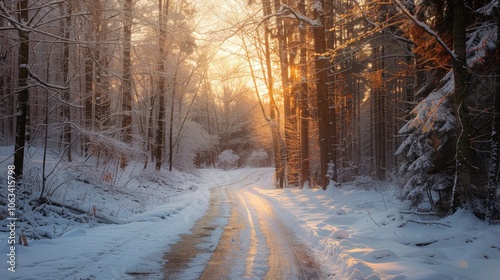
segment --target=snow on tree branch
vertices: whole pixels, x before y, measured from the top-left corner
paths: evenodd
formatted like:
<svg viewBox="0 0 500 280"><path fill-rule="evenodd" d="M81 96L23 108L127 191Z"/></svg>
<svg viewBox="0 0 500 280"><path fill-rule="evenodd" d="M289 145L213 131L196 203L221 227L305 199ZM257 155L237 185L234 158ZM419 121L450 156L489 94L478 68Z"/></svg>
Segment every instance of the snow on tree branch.
<svg viewBox="0 0 500 280"><path fill-rule="evenodd" d="M311 19L295 11L294 9L289 6L285 4L283 4L278 12L284 13L283 17L295 18L314 27L319 27L323 25L319 22L319 21ZM289 14L286 13L288 12Z"/></svg>
<svg viewBox="0 0 500 280"><path fill-rule="evenodd" d="M288 18L294 18L309 25L313 27L321 27L322 25L319 21L309 18L296 11L292 8L286 4L282 4L280 8L276 13L268 15L262 19L261 23L259 23L259 25L273 17Z"/></svg>
<svg viewBox="0 0 500 280"><path fill-rule="evenodd" d="M476 12L487 15L493 15L494 11L493 10L494 8L498 8L499 7L498 2L498 0L492 0L491 2L480 8L476 10Z"/></svg>
<svg viewBox="0 0 500 280"><path fill-rule="evenodd" d="M28 33L35 33L39 34L44 35L50 38L59 40L60 42L64 42L80 44L93 44L94 42L78 40L71 40L61 36L59 36L47 31L45 31L41 28L36 28L42 26L42 23L35 26L31 26L29 22L20 21L12 14L13 12L8 10L5 6L4 1L0 1L0 18L7 20L11 24L14 29ZM115 45L117 42L100 42L100 44L108 44ZM55 2L51 4L63 3L61 2ZM7 30L6 28L1 30Z"/></svg>
<svg viewBox="0 0 500 280"><path fill-rule="evenodd" d="M31 71L29 71L29 76L39 83L44 87L51 88L51 89L64 90L69 90L69 87L65 86L67 87L51 84L44 81Z"/></svg>
<svg viewBox="0 0 500 280"><path fill-rule="evenodd" d="M423 22L419 21L415 16L411 14L403 4L398 0L393 0L396 5L403 13L406 16L418 26L424 30L427 33L436 39L436 40L445 50L450 56L453 60L457 61L458 59L454 52L453 52L439 36L438 34L431 29L428 25Z"/></svg>

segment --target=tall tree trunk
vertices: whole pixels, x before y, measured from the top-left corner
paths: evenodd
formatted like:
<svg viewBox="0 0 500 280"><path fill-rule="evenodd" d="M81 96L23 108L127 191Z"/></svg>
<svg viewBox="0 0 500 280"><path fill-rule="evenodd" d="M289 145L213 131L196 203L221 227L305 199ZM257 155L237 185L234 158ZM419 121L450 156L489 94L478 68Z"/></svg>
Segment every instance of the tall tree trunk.
<svg viewBox="0 0 500 280"><path fill-rule="evenodd" d="M165 94L166 89L165 84L165 64L164 60L165 56L166 30L165 31L169 5L169 0L164 3L163 4L163 0L159 0L159 34L160 32L159 40L159 60L158 71L159 75L158 80L158 106L159 106L157 123L156 146L155 156L156 164L156 170L161 170L164 140L165 122Z"/></svg>
<svg viewBox="0 0 500 280"><path fill-rule="evenodd" d="M62 96L65 103L63 106L64 126L63 136L64 146L65 151L67 156L67 161L70 162L72 161L72 151L71 146L72 138L71 127L70 102L69 79L69 47L69 40L72 17L71 18L72 10L71 3L67 2L66 15L65 21L61 24L63 29L62 34L66 40L63 44L63 50L62 69L63 81L64 85L67 89L63 90ZM62 8L61 11L65 11Z"/></svg>
<svg viewBox="0 0 500 280"><path fill-rule="evenodd" d="M143 169L147 169L148 163L150 159L154 159L154 149L152 148L153 144L153 116L155 100L155 96L150 97L150 106L149 110L148 119L147 133L144 150L145 154L146 154ZM154 88L153 84L151 87Z"/></svg>
<svg viewBox="0 0 500 280"><path fill-rule="evenodd" d="M85 77L85 98L84 96L85 102L85 129L92 131L94 127L93 100L93 84L94 86L93 78L94 62L93 64L92 51L91 46L87 46L85 49L84 59ZM89 137L84 137L84 151L86 156L88 156L90 151L89 150Z"/></svg>
<svg viewBox="0 0 500 280"><path fill-rule="evenodd" d="M470 137L471 129L469 112L468 107L468 88L469 74L466 65L466 38L467 16L467 9L463 0L453 0L454 17L453 32L453 47L456 58L453 61L453 67L455 91L454 93L455 101L455 115L457 119L456 171L453 193L452 210L455 211L462 207L466 206L469 194L468 194L471 181L471 175L474 169L472 161L473 153L470 144Z"/></svg>
<svg viewBox="0 0 500 280"><path fill-rule="evenodd" d="M309 142L309 124L308 95L307 72L307 59L306 30L305 26L299 26L300 53L300 124L300 128L301 162L301 174L300 178L301 180L300 184L302 188L309 182L310 178ZM299 11L302 15L306 16L305 0L300 0L299 5Z"/></svg>
<svg viewBox="0 0 500 280"><path fill-rule="evenodd" d="M330 176L333 181L337 181L337 149L338 142L337 131L337 100L336 91L334 87L336 80L336 76L334 73L334 68L330 59L324 62L325 64L326 85L328 97L328 115L329 131L330 160L333 165L329 168L332 168ZM324 10L323 19L325 42L326 50L331 50L335 48L335 44L336 38L334 29L339 27L334 27L334 0L323 0L323 4Z"/></svg>
<svg viewBox="0 0 500 280"><path fill-rule="evenodd" d="M489 167L488 176L488 190L487 207L486 222L491 223L494 213L497 196L498 175L499 167L499 151L500 139L499 135L500 131L500 40L500 8L496 7L494 10L496 19L497 27L496 59L496 66L497 64L495 83L495 88L494 105L491 138L491 146Z"/></svg>
<svg viewBox="0 0 500 280"><path fill-rule="evenodd" d="M282 87L284 114L284 126L285 130L284 137L284 144L282 148L281 161L283 165L284 178L287 184L292 183L296 183L297 179L297 175L293 167L294 163L293 164L292 147L293 143L292 138L294 128L293 123L293 118L291 102L291 86L289 74L289 66L293 62L289 60L287 52L288 45L286 31L286 26L285 26L282 18L278 17L276 20L276 25L278 45L278 50L279 56ZM275 11L278 11L281 6L281 0L274 0Z"/></svg>
<svg viewBox="0 0 500 280"><path fill-rule="evenodd" d="M326 189L329 183L328 172L328 167L331 160L331 145L329 117L328 89L327 84L327 65L328 59L325 55L326 51L325 33L324 26L313 26L314 48L316 56L315 61L317 99L318 119L319 136L320 158L320 174L319 183L322 188ZM315 0L314 9L314 16L322 25L324 22L324 13L323 9L324 5L324 0Z"/></svg>
<svg viewBox="0 0 500 280"><path fill-rule="evenodd" d="M15 150L14 151L14 164L17 178L22 178L24 170L24 163L25 141L27 123L28 105L29 94L28 83L29 69L28 65L29 61L29 32L23 28L19 28L18 31L19 36L18 73L18 83L19 87L18 102L16 125ZM24 24L28 22L28 0L23 0L18 3L19 16L18 21Z"/></svg>
<svg viewBox="0 0 500 280"><path fill-rule="evenodd" d="M300 55L300 62L299 60L300 68L300 95L299 99L300 121L300 186L303 187L308 184L311 178L311 172L309 164L309 109L308 94L309 88L307 84L307 48L306 41L307 39L306 26L301 24L299 27ZM300 0L298 5L299 11L302 15L306 16L306 7L305 0Z"/></svg>
<svg viewBox="0 0 500 280"><path fill-rule="evenodd" d="M177 89L177 75L178 67L180 62L179 58L178 62L174 76L173 81L173 85L171 101L170 115L169 122L169 171L172 171L173 167L173 147L174 143L173 138L173 127L174 117L175 101ZM180 114L180 109L179 112ZM180 131L179 134L180 136Z"/></svg>
<svg viewBox="0 0 500 280"><path fill-rule="evenodd" d="M275 176L279 188L283 188L284 178L284 172L281 154L281 146L279 134L279 122L276 116L276 106L274 96L274 80L272 75L271 60L271 54L269 38L271 34L269 28L265 25L264 38L265 55L267 74L267 85L269 93L270 105L270 123L272 131L274 153L275 169L276 169ZM262 3L263 7L264 17L272 14L271 4L269 0L263 0Z"/></svg>
<svg viewBox="0 0 500 280"><path fill-rule="evenodd" d="M106 53L101 43L105 41L107 35L106 30L106 25L103 19L103 12L104 6L101 0L93 0L92 15L93 30L95 42L93 47L94 75L94 100L95 104L94 111L94 115L96 122L96 127L99 131L105 129L109 123L109 101L106 95L107 91L106 83L108 79L104 76L107 72L107 63L105 60Z"/></svg>
<svg viewBox="0 0 500 280"><path fill-rule="evenodd" d="M124 4L123 35L124 33L123 46L123 62L122 60L123 67L122 90L122 120L121 127L122 125L123 142L130 144L132 139L132 106L131 102L132 98L132 86L131 63L131 46L132 24L132 0L125 0ZM121 164L121 168L124 169L128 163L125 155L122 155Z"/></svg>
<svg viewBox="0 0 500 280"><path fill-rule="evenodd" d="M385 180L386 150L386 121L385 114L386 110L385 106L385 102L384 59L384 46L375 46L372 48L373 56L373 72L376 74L375 83L372 88L372 94L374 110L372 116L374 123L373 127L374 139L372 140L374 143L374 165L376 178L380 180Z"/></svg>

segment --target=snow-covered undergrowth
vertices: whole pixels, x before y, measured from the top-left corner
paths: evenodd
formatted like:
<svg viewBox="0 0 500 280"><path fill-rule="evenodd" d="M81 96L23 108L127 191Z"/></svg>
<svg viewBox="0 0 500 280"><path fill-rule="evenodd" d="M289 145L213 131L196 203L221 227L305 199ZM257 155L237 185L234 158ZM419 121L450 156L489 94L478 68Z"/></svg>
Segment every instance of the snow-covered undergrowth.
<svg viewBox="0 0 500 280"><path fill-rule="evenodd" d="M32 158L25 168L26 184L16 189L16 205L18 209L18 228L22 227L29 238L35 239L59 237L72 228L87 223L90 227L95 226L99 223L122 224L141 217L141 213L147 212L149 206L167 203L174 197L196 191L199 182L194 175L180 172L157 171L143 168L143 163L135 162L130 163L125 170L117 169L112 170L112 164L96 166L93 160L68 162L63 163L57 158L49 156L46 160L46 186L42 189L42 160L40 151L33 151ZM7 171L10 160L5 160L14 147L0 147L0 177L7 178ZM171 213L158 210L155 216L163 219ZM7 205L7 191L3 191L0 195L3 204ZM1 215L7 215L7 209L0 209Z"/></svg>
<svg viewBox="0 0 500 280"><path fill-rule="evenodd" d="M267 197L273 204L281 215L307 245L314 249L316 256L330 279L471 279L500 279L500 225L488 226L469 212L459 211L451 216L440 219L403 211L403 204L392 196L390 191L376 191L358 190L351 186L344 186L340 189L332 187L326 190L294 189L279 190L260 186L253 186L255 191Z"/></svg>
<svg viewBox="0 0 500 280"><path fill-rule="evenodd" d="M15 273L8 270L11 265L7 262L11 244L8 244L9 229L7 207L2 206L0 210L1 221L0 230L0 250L2 257L0 268L0 279L132 279L137 275L161 278L162 257L170 244L175 243L180 234L188 233L192 225L206 210L208 202L210 185L204 184L196 175L178 172L143 170L143 163L130 163L127 169L112 173L88 164L76 163L59 163L59 159L48 156L46 170L54 172L48 178L43 198L40 202L41 185L34 178L30 178L29 183L21 189L16 189L16 231L18 237L24 231L29 244L27 247L15 244ZM12 147L0 147L0 177L6 177L8 166L12 162L8 158L12 151ZM40 153L32 150L33 158L27 165L30 174L39 174L42 169ZM2 205L7 205L7 190L2 181L0 199ZM103 181L102 173L106 176Z"/></svg>

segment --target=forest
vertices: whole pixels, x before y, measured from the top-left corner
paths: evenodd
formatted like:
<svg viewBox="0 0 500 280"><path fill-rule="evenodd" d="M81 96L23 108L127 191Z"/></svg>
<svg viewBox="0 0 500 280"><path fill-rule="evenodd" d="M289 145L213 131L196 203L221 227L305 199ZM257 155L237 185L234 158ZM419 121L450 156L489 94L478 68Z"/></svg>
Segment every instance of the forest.
<svg viewBox="0 0 500 280"><path fill-rule="evenodd" d="M0 146L10 147L5 162L15 167L15 178L22 193L37 193L32 203L43 203L73 179L119 189L121 182L142 172L188 171L200 168L274 167L276 188L341 188L344 183L353 183L361 188L376 188L380 182L390 182L398 186L398 198L407 202L409 210L447 215L463 208L489 223L500 220L498 192L500 109L500 53L498 46L500 13L498 0L262 0L222 1L158 0L2 1L0 8ZM64 171L75 176L56 176ZM45 163L48 157L59 160Z"/></svg>

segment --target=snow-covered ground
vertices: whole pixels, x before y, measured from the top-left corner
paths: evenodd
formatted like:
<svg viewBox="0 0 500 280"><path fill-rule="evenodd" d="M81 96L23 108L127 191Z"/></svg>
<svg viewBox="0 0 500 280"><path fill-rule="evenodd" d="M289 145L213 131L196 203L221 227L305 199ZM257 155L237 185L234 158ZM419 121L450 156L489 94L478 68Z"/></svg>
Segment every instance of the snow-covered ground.
<svg viewBox="0 0 500 280"><path fill-rule="evenodd" d="M500 279L500 226L488 226L468 212L460 211L449 217L438 220L428 219L412 214L402 214L400 202L392 197L390 192L367 191L351 189L347 186L342 189L331 188L326 191L318 190L302 190L292 189L278 190L254 186L254 189L271 200L280 213L295 230L296 234L305 240L315 250L317 259L321 262L324 271L331 275L331 279L496 279Z"/></svg>
<svg viewBox="0 0 500 280"><path fill-rule="evenodd" d="M242 187L249 188L267 199L300 239L313 249L325 275L332 279L490 279L500 279L500 225L489 226L469 213L460 211L450 217L439 219L413 214L404 214L404 204L395 198L390 186L385 186L386 191L372 191L360 190L348 185L340 189L331 187L327 190L295 189L278 190L272 187L272 169L266 175L251 183L241 182ZM242 169L216 175L222 171L204 171L215 179L225 176L242 178L253 170Z"/></svg>
<svg viewBox="0 0 500 280"><path fill-rule="evenodd" d="M358 190L350 186L324 190L275 189L272 184L273 169L253 169L248 168L229 171L210 169L197 171L195 176L176 172L165 173L158 177L164 179L146 181L132 180L123 187L105 190L85 183L73 185L66 190L61 202L83 203L89 209L88 222L69 226L55 225L52 239L28 240L30 246L17 245L15 249L16 263L15 272L9 272L8 255L9 251L7 221L3 220L0 235L0 251L3 259L0 269L0 279L137 279L161 279L162 268L165 262L163 256L182 234L188 233L191 227L208 207L210 188L221 186L229 186L245 188L267 199L296 234L314 253L326 277L330 279L500 279L500 225L488 226L470 214L462 211L444 219L434 220L412 214L402 214L402 203L393 197L389 187L384 191L372 191ZM194 259L192 265L193 269L184 274L186 279L197 279L208 256ZM92 220L94 205L100 215L115 220L116 224L99 224ZM215 246L222 230L216 231L203 246ZM51 223L60 223L61 218L56 215L47 217L47 230L51 229ZM222 229L228 218L220 220L218 226ZM7 171L5 161L0 167Z"/></svg>

